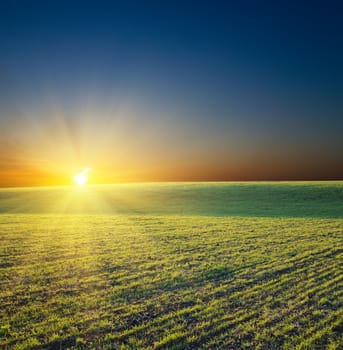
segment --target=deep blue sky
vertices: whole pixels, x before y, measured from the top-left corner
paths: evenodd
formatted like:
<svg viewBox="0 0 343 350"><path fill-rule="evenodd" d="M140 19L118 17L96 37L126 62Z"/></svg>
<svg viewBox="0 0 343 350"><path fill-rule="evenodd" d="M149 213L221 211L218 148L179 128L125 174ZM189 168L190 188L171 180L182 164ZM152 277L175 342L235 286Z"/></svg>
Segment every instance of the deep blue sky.
<svg viewBox="0 0 343 350"><path fill-rule="evenodd" d="M63 111L63 121L76 143L80 142L80 131L87 123L90 135L96 124L103 131L110 119L118 119L113 109L125 109L120 118L123 129L121 136L117 136L124 144L107 146L128 149L122 156L133 167L138 151L150 154L147 171L141 174L142 179L202 179L206 180L343 178L343 7L342 1L76 1L5 1L0 2L0 124L3 128L2 138L7 150L0 158L3 170L11 164L21 168L16 160L21 149L29 147L33 140L17 131L24 120L41 127L51 124L51 109ZM26 157L53 158L55 154L38 154L36 145ZM128 144L143 132L148 135L134 149ZM136 179L134 174L121 170L124 178ZM186 164L189 157L192 164L177 170L177 164ZM151 160L151 153L157 148L163 150ZM62 135L55 135L57 148ZM89 113L86 121L83 115L85 108ZM19 138L22 145L13 148ZM161 176L158 165L165 170ZM152 131L157 123L160 128ZM79 160L87 157L79 154Z"/></svg>

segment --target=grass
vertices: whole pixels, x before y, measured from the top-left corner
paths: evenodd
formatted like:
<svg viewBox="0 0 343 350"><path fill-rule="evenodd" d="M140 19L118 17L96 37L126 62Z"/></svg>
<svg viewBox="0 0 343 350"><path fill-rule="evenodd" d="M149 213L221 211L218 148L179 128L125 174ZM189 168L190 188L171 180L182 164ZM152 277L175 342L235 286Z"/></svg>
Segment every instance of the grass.
<svg viewBox="0 0 343 350"><path fill-rule="evenodd" d="M6 349L97 349L339 349L343 347L342 327L343 321L342 300L343 183L195 184L160 184L103 186L85 189L4 189L0 191L0 240L0 347Z"/></svg>

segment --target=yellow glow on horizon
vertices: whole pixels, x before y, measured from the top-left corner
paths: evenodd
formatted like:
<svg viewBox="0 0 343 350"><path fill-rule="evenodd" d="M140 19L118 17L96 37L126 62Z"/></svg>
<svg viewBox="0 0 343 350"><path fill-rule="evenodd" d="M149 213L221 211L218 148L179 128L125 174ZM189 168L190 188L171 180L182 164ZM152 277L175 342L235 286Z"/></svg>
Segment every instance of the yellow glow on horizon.
<svg viewBox="0 0 343 350"><path fill-rule="evenodd" d="M160 118L161 113L129 100L118 105L111 102L99 105L91 101L76 105L71 117L69 109L65 111L63 106L53 104L37 109L26 108L17 123L0 123L0 187L27 186L74 186L82 190L88 184L105 184L121 182L184 181L224 178L232 173L237 176L248 171L240 162L240 153L225 154L226 159L230 159L230 165L226 165L220 152L212 153L217 148L208 148L207 142L203 143L197 132L196 139L192 140L190 148L188 143L192 136L187 130L194 130L187 125L183 126L181 135L178 125L174 124L173 115ZM90 173L82 171L89 164L97 171ZM146 116L146 122L143 129L140 124ZM97 115L104 119L100 124Z"/></svg>
<svg viewBox="0 0 343 350"><path fill-rule="evenodd" d="M85 168L79 173L74 176L73 179L77 186L83 186L87 183L88 179L88 174L91 169L92 168Z"/></svg>

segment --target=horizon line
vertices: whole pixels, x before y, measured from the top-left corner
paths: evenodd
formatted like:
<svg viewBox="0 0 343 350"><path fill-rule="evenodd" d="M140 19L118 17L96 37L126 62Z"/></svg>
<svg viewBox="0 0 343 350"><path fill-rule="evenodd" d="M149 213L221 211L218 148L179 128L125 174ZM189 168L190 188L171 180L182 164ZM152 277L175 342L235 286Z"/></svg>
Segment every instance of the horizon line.
<svg viewBox="0 0 343 350"><path fill-rule="evenodd" d="M293 182L291 183L302 182L342 182L343 178L336 179L334 178L332 179L278 179L268 180L270 179L262 180L173 180L169 181L165 180L151 181L120 181L108 183L88 183L85 187L117 185L159 184L168 184L174 183L180 184L184 183L186 184L197 183L201 184L202 183L286 183ZM41 188L58 188L69 187L74 188L78 187L74 184L57 184L55 185L29 185L19 186L15 185L11 186L0 186L0 190L9 189L18 189Z"/></svg>

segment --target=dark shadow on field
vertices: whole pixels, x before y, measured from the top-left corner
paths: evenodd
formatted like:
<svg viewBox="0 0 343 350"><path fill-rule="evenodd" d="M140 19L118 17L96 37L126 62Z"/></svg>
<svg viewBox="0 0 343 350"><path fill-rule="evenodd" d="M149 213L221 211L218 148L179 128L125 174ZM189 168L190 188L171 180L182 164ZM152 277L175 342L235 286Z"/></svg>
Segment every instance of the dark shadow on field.
<svg viewBox="0 0 343 350"><path fill-rule="evenodd" d="M220 283L226 280L231 280L234 276L234 272L228 268L223 266L214 266L216 267L211 267L199 273L189 275L188 277L180 276L162 279L158 282L152 284L140 285L128 290L125 285L120 284L116 286L119 287L117 292L113 293L111 300L112 303L122 302L129 303L140 299L153 297L161 293L161 291L166 292L168 291L175 292L192 288L203 286L209 283L215 284Z"/></svg>
<svg viewBox="0 0 343 350"><path fill-rule="evenodd" d="M161 215L193 215L216 216L271 217L306 217L343 218L343 182L296 182L294 183L172 183L108 185L89 186L81 189L73 187L7 189L0 190L0 213L49 213L92 214L138 214Z"/></svg>
<svg viewBox="0 0 343 350"><path fill-rule="evenodd" d="M76 336L71 336L58 340L54 341L44 344L44 347L40 345L31 347L31 350L37 350L41 349L50 350L54 350L69 349L73 347L77 347L82 348L81 345L83 344L79 344Z"/></svg>

